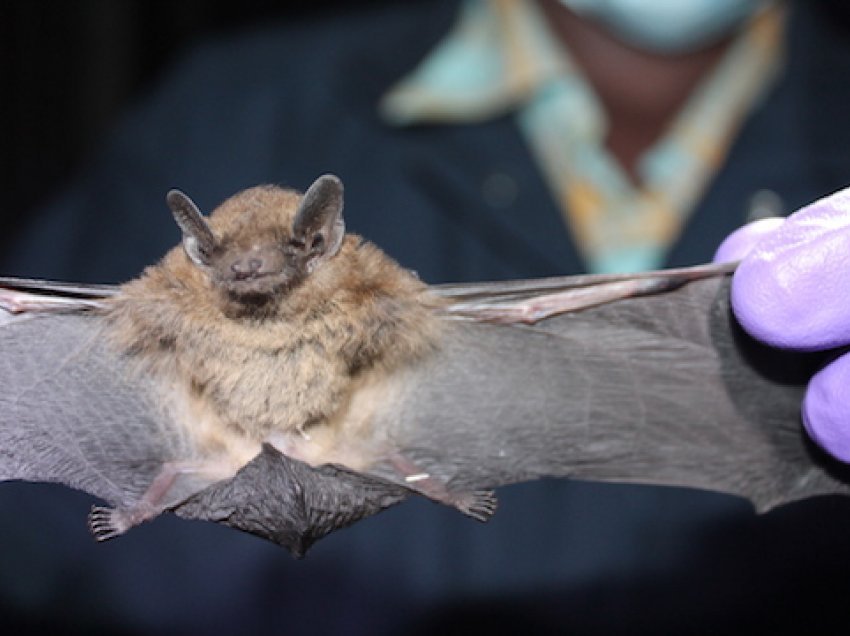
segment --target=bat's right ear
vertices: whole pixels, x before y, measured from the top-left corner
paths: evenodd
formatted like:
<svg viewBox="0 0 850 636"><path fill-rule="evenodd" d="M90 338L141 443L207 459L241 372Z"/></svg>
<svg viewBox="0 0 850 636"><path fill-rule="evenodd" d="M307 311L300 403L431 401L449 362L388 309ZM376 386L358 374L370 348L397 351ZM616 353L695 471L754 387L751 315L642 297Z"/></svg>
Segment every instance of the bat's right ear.
<svg viewBox="0 0 850 636"><path fill-rule="evenodd" d="M204 267L209 266L216 243L215 237L198 208L190 198L180 190L172 189L167 194L167 203L175 219L183 234L183 246L188 257L197 265Z"/></svg>

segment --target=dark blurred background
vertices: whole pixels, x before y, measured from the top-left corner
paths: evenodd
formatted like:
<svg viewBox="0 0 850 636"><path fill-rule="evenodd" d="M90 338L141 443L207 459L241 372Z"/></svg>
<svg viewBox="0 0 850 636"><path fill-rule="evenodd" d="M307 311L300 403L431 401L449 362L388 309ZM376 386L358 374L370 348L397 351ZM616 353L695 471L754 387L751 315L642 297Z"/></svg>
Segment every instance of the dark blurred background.
<svg viewBox="0 0 850 636"><path fill-rule="evenodd" d="M204 38L221 36L275 21L297 21L333 13L356 11L370 5L387 4L399 0L78 0L58 3L47 0L3 0L0 4L0 64L2 69L0 95L0 186L4 195L0 207L0 248L12 238L16 226L69 181L124 109L154 83L158 75L185 50Z"/></svg>
<svg viewBox="0 0 850 636"><path fill-rule="evenodd" d="M11 239L19 223L67 183L125 109L155 83L158 76L186 50L206 38L223 36L275 21L294 22L333 13L355 12L370 6L423 0L80 0L59 3L48 0L3 0L0 4L0 132L0 183L4 195L0 207L0 248ZM813 0L836 32L850 34L850 4L843 0Z"/></svg>

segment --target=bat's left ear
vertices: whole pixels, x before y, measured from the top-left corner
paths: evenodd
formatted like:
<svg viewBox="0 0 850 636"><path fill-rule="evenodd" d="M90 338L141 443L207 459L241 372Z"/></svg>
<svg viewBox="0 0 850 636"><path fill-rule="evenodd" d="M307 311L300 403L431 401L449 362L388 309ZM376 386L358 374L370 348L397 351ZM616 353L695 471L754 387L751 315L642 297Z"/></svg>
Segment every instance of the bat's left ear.
<svg viewBox="0 0 850 636"><path fill-rule="evenodd" d="M334 175L326 174L318 178L305 193L298 207L293 223L292 231L293 239L303 246L308 253L307 264L308 271L313 271L318 264L332 257L338 252L345 233L345 226L342 214L343 206L343 186L341 180Z"/></svg>

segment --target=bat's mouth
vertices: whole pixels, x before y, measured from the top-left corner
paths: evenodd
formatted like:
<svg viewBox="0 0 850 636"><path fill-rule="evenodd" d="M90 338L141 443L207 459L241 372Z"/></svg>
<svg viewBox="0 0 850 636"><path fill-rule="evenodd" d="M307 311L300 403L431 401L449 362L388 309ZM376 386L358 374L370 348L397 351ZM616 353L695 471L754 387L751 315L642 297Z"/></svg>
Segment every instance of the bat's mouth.
<svg viewBox="0 0 850 636"><path fill-rule="evenodd" d="M236 282L242 282L266 278L275 274L275 272L232 272L231 279Z"/></svg>
<svg viewBox="0 0 850 636"><path fill-rule="evenodd" d="M220 282L221 288L231 300L254 306L265 304L282 296L298 282L299 277L288 271L278 272L253 272L247 275L231 276L226 280Z"/></svg>

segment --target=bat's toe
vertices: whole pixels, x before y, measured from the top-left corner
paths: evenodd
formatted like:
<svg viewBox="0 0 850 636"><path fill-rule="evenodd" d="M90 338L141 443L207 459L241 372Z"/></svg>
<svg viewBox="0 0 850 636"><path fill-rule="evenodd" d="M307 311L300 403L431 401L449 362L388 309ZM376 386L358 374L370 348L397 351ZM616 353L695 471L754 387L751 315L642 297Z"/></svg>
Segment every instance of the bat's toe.
<svg viewBox="0 0 850 636"><path fill-rule="evenodd" d="M121 510L107 507L94 506L88 516L88 526L91 533L98 542L104 542L125 533L129 526L124 520L123 515Z"/></svg>
<svg viewBox="0 0 850 636"><path fill-rule="evenodd" d="M471 491L469 492L458 493L453 496L453 503L456 508L466 515L480 522L485 522L489 520L497 510L498 504L497 497L493 491Z"/></svg>

